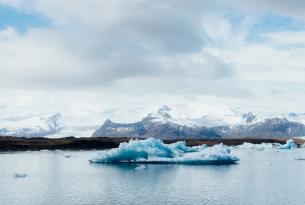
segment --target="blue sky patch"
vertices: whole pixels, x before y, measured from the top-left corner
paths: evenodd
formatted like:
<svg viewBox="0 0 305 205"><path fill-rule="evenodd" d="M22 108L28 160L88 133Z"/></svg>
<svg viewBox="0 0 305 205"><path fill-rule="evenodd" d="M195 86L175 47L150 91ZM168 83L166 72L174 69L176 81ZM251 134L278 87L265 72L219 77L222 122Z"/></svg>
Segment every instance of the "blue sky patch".
<svg viewBox="0 0 305 205"><path fill-rule="evenodd" d="M255 42L259 42L264 40L261 34L274 32L289 31L304 31L305 29L305 24L291 17L285 16L276 15L273 13L268 13L259 18L258 20L250 29L247 38L247 40Z"/></svg>
<svg viewBox="0 0 305 205"><path fill-rule="evenodd" d="M240 12L236 10L230 9L226 9L224 14L223 17L227 19L233 27L238 26L242 23L245 18L245 16Z"/></svg>
<svg viewBox="0 0 305 205"><path fill-rule="evenodd" d="M16 29L17 31L21 32L25 32L28 28L32 27L37 28L43 27L47 27L51 25L51 20L46 17L37 13L28 13L17 10L11 7L0 5L0 30L4 29L7 27L12 27Z"/></svg>

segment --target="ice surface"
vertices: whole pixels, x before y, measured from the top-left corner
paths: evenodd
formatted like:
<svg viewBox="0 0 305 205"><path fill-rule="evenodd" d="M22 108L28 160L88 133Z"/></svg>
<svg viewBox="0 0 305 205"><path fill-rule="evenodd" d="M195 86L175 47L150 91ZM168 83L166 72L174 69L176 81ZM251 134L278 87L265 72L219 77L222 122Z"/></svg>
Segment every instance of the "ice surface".
<svg viewBox="0 0 305 205"><path fill-rule="evenodd" d="M286 144L282 145L279 146L278 149L292 149L297 147L296 144L295 144L293 139L288 139L286 142Z"/></svg>
<svg viewBox="0 0 305 205"><path fill-rule="evenodd" d="M182 164L231 164L236 162L240 159L230 154L231 149L228 147L221 144L212 147L208 147L205 145L193 147L187 147L185 142L181 141L168 145L163 143L160 139L150 138L145 140L130 140L129 142L121 143L119 147L109 150L103 151L96 157L90 160L90 162L97 163L151 163Z"/></svg>

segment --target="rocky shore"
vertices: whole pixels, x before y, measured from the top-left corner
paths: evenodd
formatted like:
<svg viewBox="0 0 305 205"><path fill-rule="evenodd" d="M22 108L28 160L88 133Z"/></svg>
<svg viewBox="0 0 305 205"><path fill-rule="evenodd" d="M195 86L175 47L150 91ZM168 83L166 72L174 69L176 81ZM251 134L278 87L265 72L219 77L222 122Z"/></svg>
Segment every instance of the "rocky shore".
<svg viewBox="0 0 305 205"><path fill-rule="evenodd" d="M56 150L83 150L106 149L114 148L118 147L121 142L125 142L131 139L126 137L116 138L104 137L78 138L72 137L49 139L51 138L31 138L9 137L0 137L0 151L21 151ZM278 139L262 139L244 138L239 139L189 139L185 140L188 146L194 146L204 144L211 146L217 144L222 143L226 145L239 145L245 142L256 144L265 143L276 143L285 144L286 139L282 138ZM303 144L305 140L295 139L296 144ZM164 140L165 143L172 143L179 140Z"/></svg>

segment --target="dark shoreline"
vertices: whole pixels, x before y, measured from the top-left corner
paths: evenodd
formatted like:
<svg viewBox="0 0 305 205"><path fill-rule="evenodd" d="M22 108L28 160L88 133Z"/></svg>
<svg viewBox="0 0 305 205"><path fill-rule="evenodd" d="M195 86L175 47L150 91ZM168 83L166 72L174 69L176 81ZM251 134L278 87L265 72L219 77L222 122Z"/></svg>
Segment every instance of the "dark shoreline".
<svg viewBox="0 0 305 205"><path fill-rule="evenodd" d="M28 151L51 150L98 150L114 148L118 147L121 142L127 142L132 138L120 137L122 138L100 137L84 137L78 138L72 137L49 139L51 138L31 138L9 137L0 137L0 151ZM243 138L241 139L185 139L187 146L194 146L203 144L207 144L208 146L212 146L216 144L222 143L230 146L239 145L245 142L249 142L254 144L267 143L277 143L284 144L288 138L253 139L255 138ZM295 139L296 144L303 144L304 140L299 139ZM175 142L180 140L163 140L167 144Z"/></svg>

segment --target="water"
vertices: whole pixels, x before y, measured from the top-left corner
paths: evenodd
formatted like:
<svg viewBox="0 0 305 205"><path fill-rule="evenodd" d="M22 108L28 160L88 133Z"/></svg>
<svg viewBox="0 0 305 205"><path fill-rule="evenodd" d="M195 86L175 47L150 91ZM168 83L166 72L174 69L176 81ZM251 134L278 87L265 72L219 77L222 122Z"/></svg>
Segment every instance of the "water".
<svg viewBox="0 0 305 205"><path fill-rule="evenodd" d="M61 204L67 205L90 204L179 204L187 205L192 204L240 204L244 205L253 204L304 204L305 182L305 161L294 159L299 158L305 158L305 149L287 150L271 150L262 151L244 150L236 150L232 152L242 160L236 165L211 166L189 165L130 165L126 164L122 165L91 164L87 162L96 152L91 151L61 152L48 151L44 152L28 152L0 153L0 205L38 205ZM15 178L14 173L23 173L28 176L22 178Z"/></svg>

